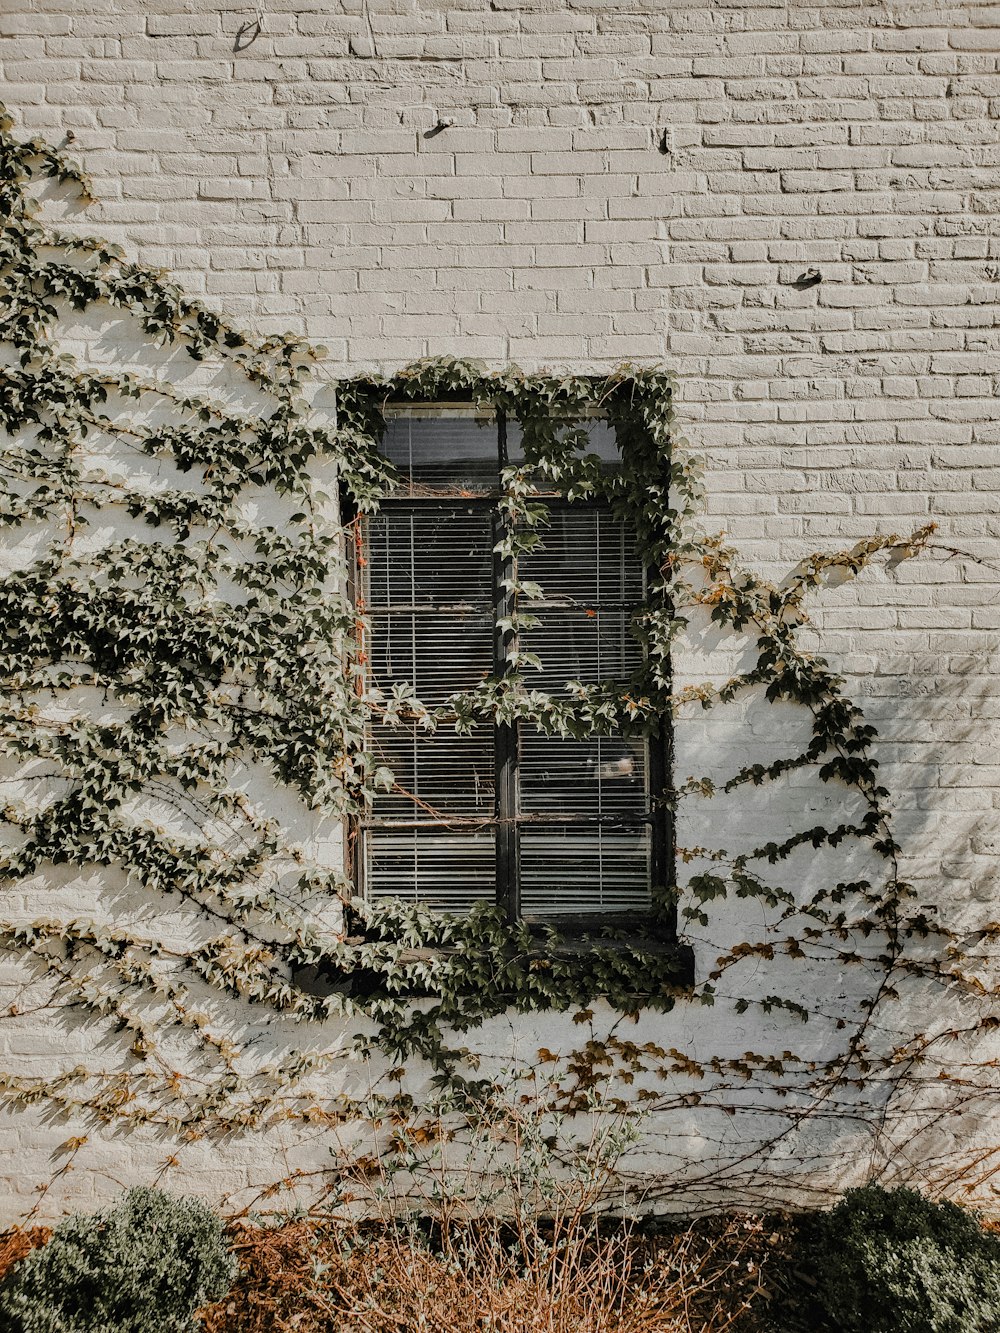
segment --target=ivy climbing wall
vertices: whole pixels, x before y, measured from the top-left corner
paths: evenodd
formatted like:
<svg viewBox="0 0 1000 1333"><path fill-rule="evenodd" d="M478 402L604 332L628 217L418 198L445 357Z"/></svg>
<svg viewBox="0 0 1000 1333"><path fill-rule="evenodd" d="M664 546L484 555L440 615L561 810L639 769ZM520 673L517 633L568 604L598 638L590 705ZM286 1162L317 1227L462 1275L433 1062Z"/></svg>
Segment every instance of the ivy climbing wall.
<svg viewBox="0 0 1000 1333"><path fill-rule="evenodd" d="M1000 5L728 4L446 3L270 4L266 10L9 0L0 22L5 97L20 136L40 135L83 165L96 201L85 209L73 183L37 182L45 213L71 234L104 236L257 339L285 331L327 347L325 359L254 345L274 365L261 383L213 341L196 365L181 334L165 349L132 310L60 311L59 347L115 377L125 370L266 418L290 365L310 363L308 428L331 433L308 460L309 540L337 549L339 519L314 494L324 468L351 469L359 491L378 489L364 462L374 420L344 385L430 357L479 358L482 368L454 372L469 390L529 407L566 388L483 383L504 365L605 376L623 361L670 367L675 458L705 457L703 498L690 489L685 532L660 531L661 552L684 541L691 623L670 645L675 673L677 755L683 928L696 953L694 990L622 1014L639 984L627 968L567 979L554 1013L492 1003L452 1045L479 1054L462 1076L514 1082L514 1070L539 1063L608 1101L650 1091L630 1172L662 1206L817 1197L873 1173L992 1201L995 1094L991 960L1000 828L996 455ZM211 958L198 974L212 1002L215 1071L200 1094L210 1110L254 1122L241 1136L202 1122L148 1126L115 1116L118 1082L54 1104L51 1077L77 1066L120 1068L119 1049L77 998L57 1012L19 999L28 967L22 941L4 967L14 994L0 1041L13 1099L1 1123L5 1215L47 1212L151 1178L243 1205L270 1183L302 1173L276 1200L325 1189L330 1150L367 1153L378 1133L366 1098L387 1072L415 1106L435 1107L441 1048L393 1003L284 1026L213 985ZM123 929L164 919L151 882L119 882L121 865L79 871L42 866L32 881L16 877L5 920L104 918ZM288 759L246 788L318 873L339 864L331 791ZM287 534L300 526L279 465L240 479L255 491L240 521ZM806 565L810 618L785 658L760 659L800 617L793 574L813 552L835 553L883 536L847 559ZM816 682L809 654L820 654L864 719L826 716L836 685ZM289 1049L326 1060L305 1101L271 1100L302 1073ZM228 1039L273 1073L225 1087ZM192 949L220 936L197 914L166 932ZM664 386L639 379L650 431L666 424ZM880 825L848 837L872 802L892 816L892 849ZM809 762L769 771L820 733L830 744ZM307 915L336 935L327 880ZM14 569L40 557L19 528ZM881 767L854 775L843 764L858 753ZM378 1048L365 1058L352 1045L360 1027ZM140 511L115 532L149 535ZM274 456L295 452L292 418ZM774 844L755 860L752 886L739 859ZM413 943L427 944L431 926L409 924ZM765 673L727 692L734 672ZM316 584L339 577L331 554ZM386 1028L411 1036L388 1050ZM273 735L252 739L273 760Z"/></svg>

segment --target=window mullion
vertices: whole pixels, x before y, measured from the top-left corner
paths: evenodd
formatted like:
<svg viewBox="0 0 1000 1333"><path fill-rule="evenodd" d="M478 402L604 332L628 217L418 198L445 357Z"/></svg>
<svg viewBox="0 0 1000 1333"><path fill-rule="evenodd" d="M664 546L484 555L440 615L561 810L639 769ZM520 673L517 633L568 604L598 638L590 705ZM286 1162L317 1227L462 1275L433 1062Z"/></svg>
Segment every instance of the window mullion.
<svg viewBox="0 0 1000 1333"><path fill-rule="evenodd" d="M518 753L518 733L516 724L495 724L496 788L496 809L497 901L511 923L520 916L519 878L517 871ZM511 671L511 655L517 648L516 635L510 624L514 611L514 594L511 587L515 570L514 556L495 551L493 564L496 619L494 671L498 677ZM499 507L494 511L494 532L495 546L503 544L509 549L509 519ZM501 412L498 417L498 447L500 468L505 467L507 462L505 415Z"/></svg>
<svg viewBox="0 0 1000 1333"><path fill-rule="evenodd" d="M648 785L651 821L651 885L657 888L670 888L676 884L676 827L673 803L674 769L674 746L672 721L669 714L656 732L647 738ZM663 576L660 571L654 567L646 567L644 583L644 604L650 603L650 587ZM673 610L672 600L668 591L662 591L657 599L660 606ZM675 903L670 909L668 927L671 933L676 933L677 911ZM669 653L664 666L672 690L673 668Z"/></svg>

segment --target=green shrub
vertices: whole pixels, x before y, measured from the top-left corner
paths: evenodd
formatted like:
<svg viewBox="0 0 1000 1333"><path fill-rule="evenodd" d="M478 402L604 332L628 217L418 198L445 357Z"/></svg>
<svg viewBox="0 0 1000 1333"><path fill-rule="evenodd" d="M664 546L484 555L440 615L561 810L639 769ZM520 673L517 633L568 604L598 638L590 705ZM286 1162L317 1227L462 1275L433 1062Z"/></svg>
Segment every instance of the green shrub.
<svg viewBox="0 0 1000 1333"><path fill-rule="evenodd" d="M236 1267L225 1246L221 1221L203 1203L144 1188L130 1190L116 1208L94 1215L74 1215L57 1226L47 1246L35 1250L10 1271L0 1290L0 1333L188 1333L196 1328L192 1317L197 1306L224 1296L233 1278Z"/></svg>
<svg viewBox="0 0 1000 1333"><path fill-rule="evenodd" d="M834 1327L847 1333L996 1333L1000 1328L1000 1240L982 1230L975 1215L948 1202L934 1203L908 1188L886 1191L877 1185L848 1191L841 1203L816 1221L814 1262L817 1274L819 1299Z"/></svg>

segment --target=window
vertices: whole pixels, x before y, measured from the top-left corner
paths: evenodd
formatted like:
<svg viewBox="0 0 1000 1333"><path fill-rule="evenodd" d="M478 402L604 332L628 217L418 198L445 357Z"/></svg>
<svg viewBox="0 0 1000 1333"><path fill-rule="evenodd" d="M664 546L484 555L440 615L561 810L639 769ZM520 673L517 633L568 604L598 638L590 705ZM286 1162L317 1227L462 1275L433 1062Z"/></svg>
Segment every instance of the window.
<svg viewBox="0 0 1000 1333"><path fill-rule="evenodd" d="M536 655L542 667L521 666L528 686L559 696L570 681L628 680L642 662L632 622L645 597L646 575L632 535L604 501L579 502L548 495L540 546L516 558L500 554L506 520L499 502L500 470L523 457L517 423L475 417L472 408L409 406L388 412L384 451L399 471L400 483L376 515L365 520L357 587L370 624L367 660L373 683L387 692L406 681L431 708L510 670L520 654ZM511 725L479 725L465 735L443 724L430 734L421 728L372 727L371 741L377 760L395 774L396 787L377 798L358 830L357 868L369 899L394 897L461 914L481 899L501 903L511 919L602 918L649 911L652 884L665 882L669 841L668 812L654 797L665 786L665 743L626 736L549 737L529 723ZM603 419L586 421L589 447L611 469L620 461L613 433ZM514 575L539 595L521 595L518 613L533 622L515 640L509 626Z"/></svg>

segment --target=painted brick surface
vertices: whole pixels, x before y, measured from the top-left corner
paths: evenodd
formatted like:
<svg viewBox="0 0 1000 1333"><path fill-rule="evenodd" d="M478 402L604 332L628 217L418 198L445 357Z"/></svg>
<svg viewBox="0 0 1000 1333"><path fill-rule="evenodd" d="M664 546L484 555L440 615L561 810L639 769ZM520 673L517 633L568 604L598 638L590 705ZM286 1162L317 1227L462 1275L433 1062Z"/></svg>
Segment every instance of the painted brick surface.
<svg viewBox="0 0 1000 1333"><path fill-rule="evenodd" d="M29 131L72 137L102 202L68 224L102 232L261 330L294 329L328 345L330 377L440 353L592 371L633 359L666 360L681 376L680 422L708 464L708 524L725 529L757 567L780 579L806 551L937 521L944 541L985 559L998 556L1000 207L1000 5L729 0L439 0L271 0L264 14L159 0L6 0L0 26L4 99ZM994 569L931 558L826 593L816 620L815 645L845 674L883 736L880 754L898 806L912 877L932 905L955 918L995 897L1000 824L1000 606ZM680 725L680 774L731 769L774 735L774 721L745 710ZM0 1143L17 1149L21 1169L3 1168L11 1216L52 1168L51 1152L67 1131L24 1116L0 1121ZM254 1181L254 1147L195 1148L177 1185L219 1195ZM790 784L757 808L703 813L682 832L694 841L720 822L785 821L830 799L822 789ZM709 1047L786 1040L780 1029L697 1014L673 1015L676 1037ZM152 1175L163 1149L153 1142L121 1151L104 1143L82 1189L104 1191ZM529 1047L538 1026L550 1047L563 1022L525 1023L519 1040ZM695 651L678 666L694 680L719 667ZM52 1033L37 1033L23 1053L44 1057ZM51 1199L78 1198L70 1178ZM946 1135L987 1133L978 1121Z"/></svg>

